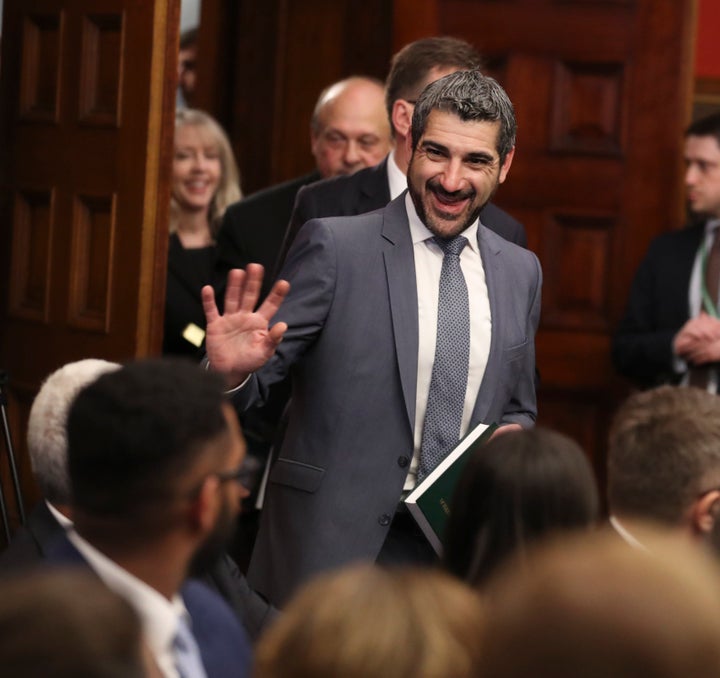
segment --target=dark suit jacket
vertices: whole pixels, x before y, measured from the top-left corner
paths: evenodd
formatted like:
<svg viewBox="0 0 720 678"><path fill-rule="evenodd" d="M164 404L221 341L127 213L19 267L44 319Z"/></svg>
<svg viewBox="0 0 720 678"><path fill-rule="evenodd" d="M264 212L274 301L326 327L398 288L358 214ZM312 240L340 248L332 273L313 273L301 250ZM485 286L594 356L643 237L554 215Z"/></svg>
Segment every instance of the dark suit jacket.
<svg viewBox="0 0 720 678"><path fill-rule="evenodd" d="M387 158L376 166L361 170L352 175L335 177L303 187L298 193L295 204L284 239L275 273L278 274L290 247L302 225L311 219L338 216L352 216L362 214L385 207L390 201L387 164ZM480 220L482 224L502 237L523 247L527 247L527 238L523 225L512 217L491 203L481 211Z"/></svg>
<svg viewBox="0 0 720 678"><path fill-rule="evenodd" d="M243 628L230 608L219 596L199 581L188 580L179 592L192 620L192 632L198 644L208 678L239 678L250 675L252 655L250 643ZM65 536L62 535L50 545L47 554L47 562L55 566L80 567L90 569L82 555Z"/></svg>
<svg viewBox="0 0 720 678"><path fill-rule="evenodd" d="M253 641L257 639L263 630L277 618L278 612L248 585L247 581L235 562L225 553L217 560L206 574L199 578L207 585L221 595L236 613ZM64 530L42 500L29 515L26 527L18 530L9 546L0 556L0 576L25 570L42 564L48 551L54 549L53 544L64 537Z"/></svg>
<svg viewBox="0 0 720 678"><path fill-rule="evenodd" d="M249 263L261 263L265 268L266 272L261 299L264 298L272 283L272 273L293 208L297 192L302 187L321 178L319 173L315 172L268 188L253 194L228 207L225 213L217 239L217 257L216 268L222 284L231 268L243 268Z"/></svg>
<svg viewBox="0 0 720 678"><path fill-rule="evenodd" d="M288 329L274 356L234 397L241 407L260 399L270 383L293 371L293 400L283 446L271 472L258 536L248 574L250 584L280 606L297 587L318 572L358 560L374 560L380 551L399 501L413 448L418 350L418 308L413 248L403 195L383 209L362 216L312 220L303 227L289 254L282 276L291 282L290 293L274 319L288 323ZM534 337L539 319L541 272L536 256L480 226L477 239L484 266L492 319L492 333L487 364L470 423L487 422L533 424L536 413L534 378Z"/></svg>
<svg viewBox="0 0 720 678"><path fill-rule="evenodd" d="M47 507L45 501L40 501L30 513L25 527L20 527L14 534L12 540L6 549L0 555L0 573L18 572L36 566L43 561L47 547L63 533L63 529Z"/></svg>
<svg viewBox="0 0 720 678"><path fill-rule="evenodd" d="M704 223L678 231L663 233L652 241L633 281L625 313L614 335L612 343L612 358L617 370L643 387L650 387L662 383L676 383L684 376L674 371L672 342L675 335L689 318L689 289L691 274L704 231Z"/></svg>

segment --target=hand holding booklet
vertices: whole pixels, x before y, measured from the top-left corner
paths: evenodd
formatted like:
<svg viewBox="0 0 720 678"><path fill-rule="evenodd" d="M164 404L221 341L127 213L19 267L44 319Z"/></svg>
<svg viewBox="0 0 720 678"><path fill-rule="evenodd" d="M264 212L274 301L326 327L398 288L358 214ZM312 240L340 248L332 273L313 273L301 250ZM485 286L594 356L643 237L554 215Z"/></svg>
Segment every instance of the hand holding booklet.
<svg viewBox="0 0 720 678"><path fill-rule="evenodd" d="M451 499L462 471L475 450L487 442L498 426L494 424L479 424L469 432L405 499L405 504L437 554L441 555L443 534L448 517Z"/></svg>

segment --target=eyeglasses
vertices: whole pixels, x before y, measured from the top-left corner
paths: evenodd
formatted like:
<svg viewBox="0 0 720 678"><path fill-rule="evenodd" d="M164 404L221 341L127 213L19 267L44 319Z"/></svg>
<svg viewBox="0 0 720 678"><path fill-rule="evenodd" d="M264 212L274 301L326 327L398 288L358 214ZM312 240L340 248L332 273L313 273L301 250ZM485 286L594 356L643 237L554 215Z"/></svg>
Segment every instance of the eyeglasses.
<svg viewBox="0 0 720 678"><path fill-rule="evenodd" d="M256 472L242 463L240 466L235 469L213 473L212 475L216 477L221 482L226 482L233 481L237 482L246 488L248 488Z"/></svg>

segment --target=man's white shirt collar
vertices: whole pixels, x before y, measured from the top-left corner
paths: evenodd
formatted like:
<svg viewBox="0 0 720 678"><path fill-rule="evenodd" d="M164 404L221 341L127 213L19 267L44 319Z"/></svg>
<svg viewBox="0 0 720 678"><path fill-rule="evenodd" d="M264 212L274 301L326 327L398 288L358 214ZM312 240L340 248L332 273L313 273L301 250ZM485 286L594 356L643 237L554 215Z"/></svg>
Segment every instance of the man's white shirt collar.
<svg viewBox="0 0 720 678"><path fill-rule="evenodd" d="M407 189L407 177L400 169L395 160L395 151L391 151L387 157L387 167L389 190L391 200L397 198L401 193Z"/></svg>
<svg viewBox="0 0 720 678"><path fill-rule="evenodd" d="M67 517L63 514L48 501L44 500L47 507L51 514L60 525L63 529L67 531L73 527L73 522Z"/></svg>
<svg viewBox="0 0 720 678"><path fill-rule="evenodd" d="M159 667L164 676L178 676L174 661L173 644L179 617L184 617L190 626L190 616L180 596L176 594L170 601L153 588L121 567L98 550L78 534L73 528L67 531L68 538L81 554L91 568L110 589L122 597L134 608L140 619L143 629L143 636Z"/></svg>
<svg viewBox="0 0 720 678"><path fill-rule="evenodd" d="M624 541L634 548L641 549L639 550L647 551L648 549L629 532L622 524L616 516L612 515L608 518L610 523L613 528Z"/></svg>

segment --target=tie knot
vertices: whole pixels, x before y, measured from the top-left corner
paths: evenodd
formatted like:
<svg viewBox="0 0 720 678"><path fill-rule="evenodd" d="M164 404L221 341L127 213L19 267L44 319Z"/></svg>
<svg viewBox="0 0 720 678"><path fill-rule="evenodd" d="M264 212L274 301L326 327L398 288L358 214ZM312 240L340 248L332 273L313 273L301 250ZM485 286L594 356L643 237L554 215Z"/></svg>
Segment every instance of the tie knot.
<svg viewBox="0 0 720 678"><path fill-rule="evenodd" d="M463 235L457 235L452 238L446 239L435 237L435 241L443 251L445 255L452 255L459 256L465 246L467 245L468 241Z"/></svg>

